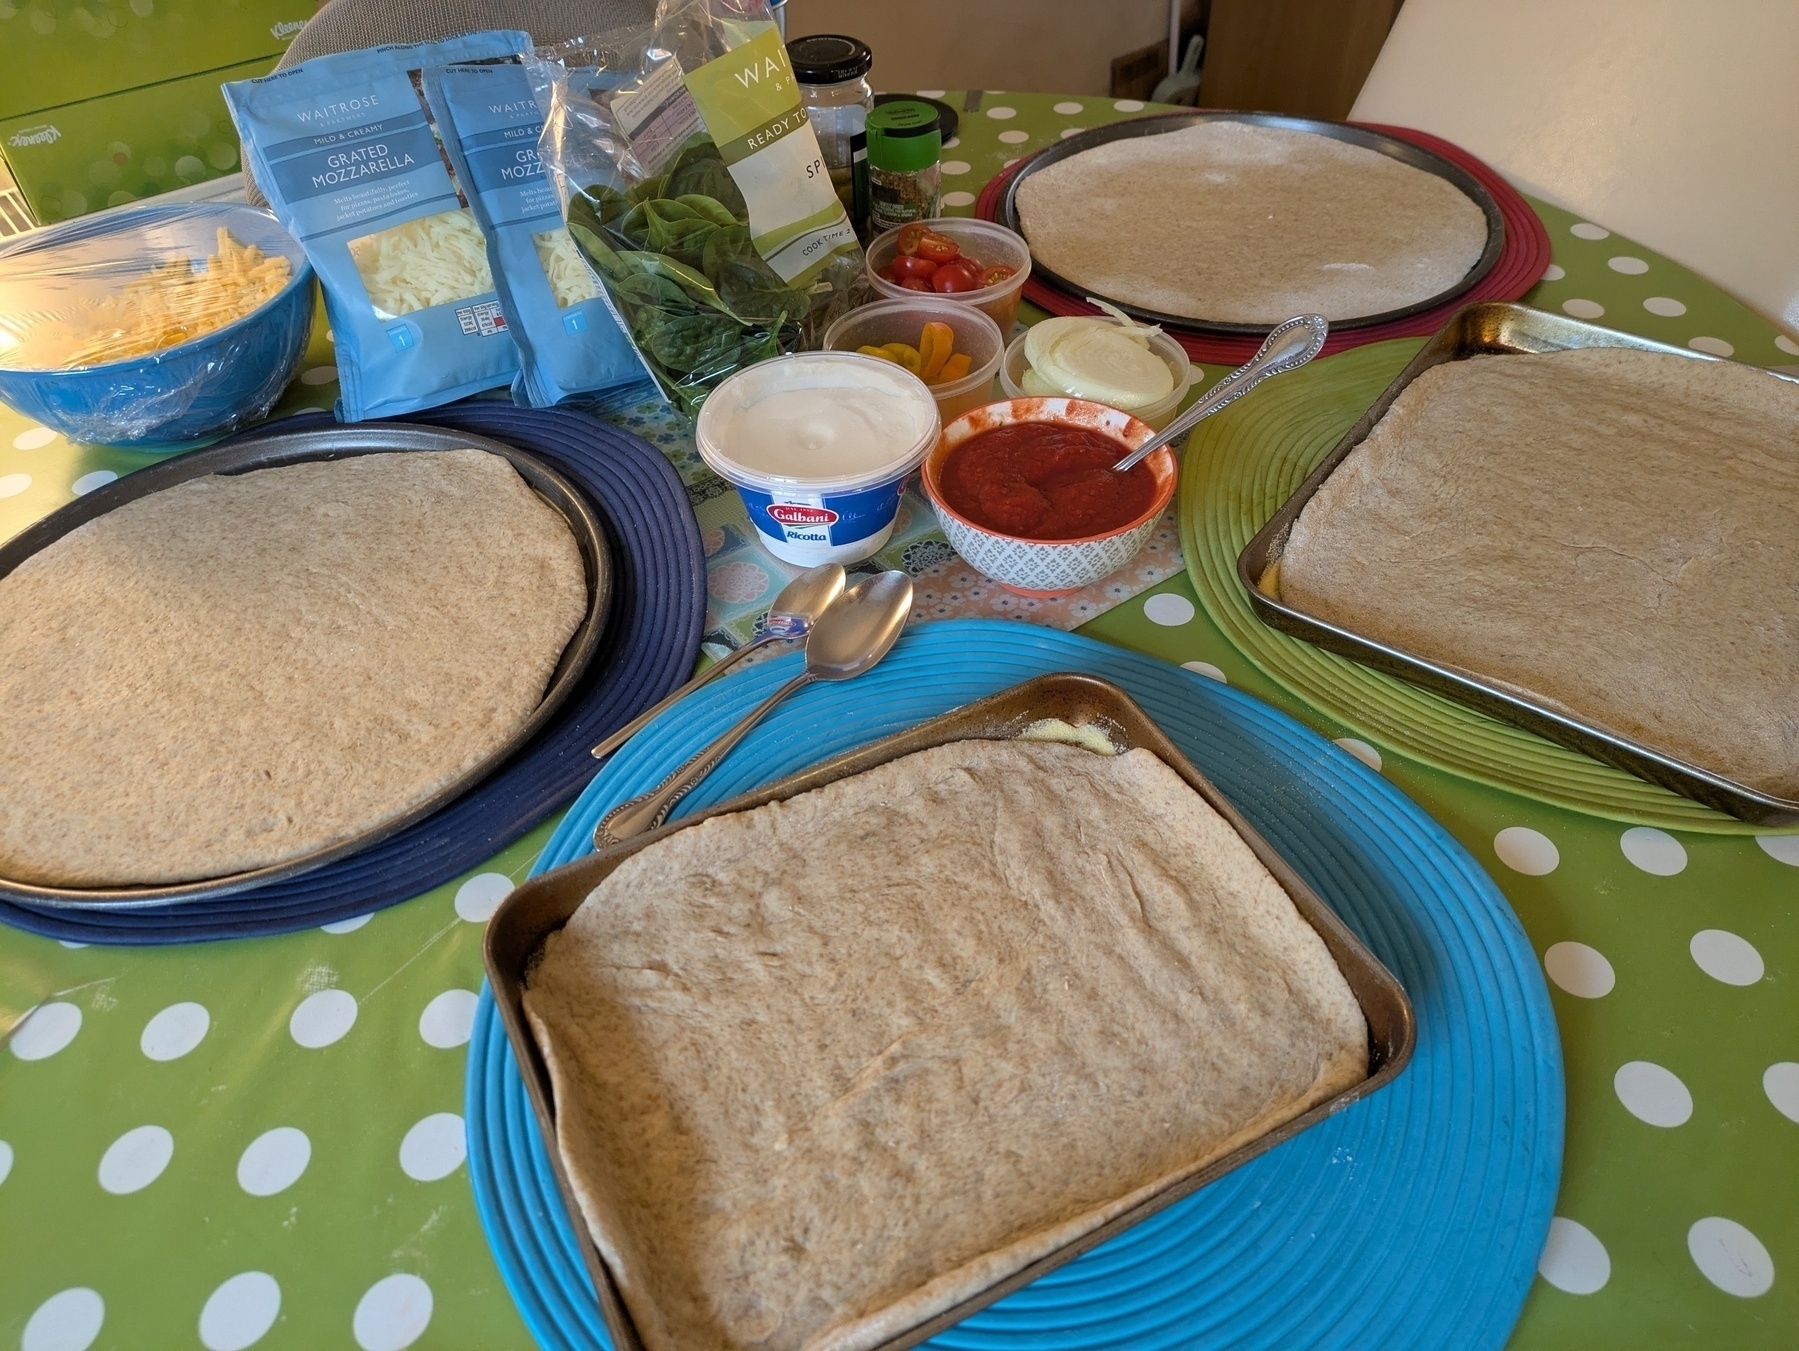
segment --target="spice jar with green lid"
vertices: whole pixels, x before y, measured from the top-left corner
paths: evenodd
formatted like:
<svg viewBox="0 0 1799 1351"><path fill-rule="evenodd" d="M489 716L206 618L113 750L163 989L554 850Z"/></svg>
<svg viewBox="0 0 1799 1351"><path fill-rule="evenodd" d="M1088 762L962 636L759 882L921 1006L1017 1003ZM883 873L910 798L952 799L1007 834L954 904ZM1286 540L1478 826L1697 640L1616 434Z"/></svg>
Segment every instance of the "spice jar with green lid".
<svg viewBox="0 0 1799 1351"><path fill-rule="evenodd" d="M870 197L870 231L874 234L920 219L939 215L941 137L936 109L918 101L898 101L878 105L868 116L867 126Z"/></svg>

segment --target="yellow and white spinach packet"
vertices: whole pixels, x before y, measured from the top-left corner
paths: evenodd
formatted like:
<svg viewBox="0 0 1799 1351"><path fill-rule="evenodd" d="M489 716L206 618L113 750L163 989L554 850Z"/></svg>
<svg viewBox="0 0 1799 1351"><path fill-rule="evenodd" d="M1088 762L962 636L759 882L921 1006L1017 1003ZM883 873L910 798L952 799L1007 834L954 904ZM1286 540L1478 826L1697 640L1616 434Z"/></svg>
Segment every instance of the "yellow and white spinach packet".
<svg viewBox="0 0 1799 1351"><path fill-rule="evenodd" d="M653 24L579 39L539 50L528 66L545 119L538 155L558 193L571 234L603 284L644 359L675 403L690 414L727 375L759 360L817 344L825 328L861 286L862 252L827 170L767 0L661 0Z"/></svg>

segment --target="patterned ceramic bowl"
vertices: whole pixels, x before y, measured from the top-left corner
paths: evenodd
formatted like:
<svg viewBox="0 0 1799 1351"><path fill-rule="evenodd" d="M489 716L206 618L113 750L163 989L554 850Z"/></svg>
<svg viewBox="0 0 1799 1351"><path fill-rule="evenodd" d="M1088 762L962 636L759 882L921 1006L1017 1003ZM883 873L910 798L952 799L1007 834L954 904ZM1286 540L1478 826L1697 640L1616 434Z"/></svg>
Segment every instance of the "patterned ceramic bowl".
<svg viewBox="0 0 1799 1351"><path fill-rule="evenodd" d="M1146 543L1175 492L1177 469L1173 452L1165 447L1153 453L1146 462L1157 480L1157 492L1149 509L1139 518L1105 534L1072 540L1040 541L1005 535L975 524L946 506L940 491L939 475L946 458L959 444L994 427L1023 422L1050 422L1089 428L1120 442L1121 453L1144 443L1156 434L1151 427L1131 415L1088 401L1069 398L1025 397L992 404L967 412L947 425L922 466L922 481L950 543L967 562L1008 590L1032 597L1064 596L1099 581L1127 563Z"/></svg>

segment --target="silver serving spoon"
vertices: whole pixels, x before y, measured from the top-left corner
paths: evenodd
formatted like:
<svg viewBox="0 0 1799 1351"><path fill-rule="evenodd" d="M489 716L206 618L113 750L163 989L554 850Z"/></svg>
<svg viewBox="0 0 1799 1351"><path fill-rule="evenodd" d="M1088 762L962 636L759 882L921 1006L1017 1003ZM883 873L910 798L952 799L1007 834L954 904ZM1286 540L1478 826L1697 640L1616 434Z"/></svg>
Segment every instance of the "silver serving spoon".
<svg viewBox="0 0 1799 1351"><path fill-rule="evenodd" d="M805 643L805 670L784 684L737 723L650 792L619 804L604 816L594 831L595 848L603 849L661 825L675 805L703 779L765 715L790 694L815 681L843 681L865 673L886 655L904 628L912 604L913 588L910 577L902 571L888 571L861 581L829 605L813 625Z"/></svg>
<svg viewBox="0 0 1799 1351"><path fill-rule="evenodd" d="M1230 404L1267 379L1303 366L1319 353L1328 335L1328 322L1320 315L1304 315L1291 318L1274 327L1257 353L1246 363L1223 377L1167 428L1112 466L1115 472L1127 471L1155 451L1190 430L1195 424Z"/></svg>
<svg viewBox="0 0 1799 1351"><path fill-rule="evenodd" d="M805 637L824 610L843 593L846 582L845 569L839 564L831 563L811 568L791 580L776 597L768 613L764 634L741 646L643 712L591 749L592 756L603 759L616 751L669 706L731 670L749 654L772 642Z"/></svg>

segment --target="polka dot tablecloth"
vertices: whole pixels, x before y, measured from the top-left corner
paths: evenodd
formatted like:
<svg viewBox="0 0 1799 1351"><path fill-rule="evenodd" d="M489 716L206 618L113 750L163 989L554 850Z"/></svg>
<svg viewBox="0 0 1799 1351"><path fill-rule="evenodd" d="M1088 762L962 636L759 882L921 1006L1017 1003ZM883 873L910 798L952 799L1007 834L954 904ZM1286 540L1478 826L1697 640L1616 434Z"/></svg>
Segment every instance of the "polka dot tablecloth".
<svg viewBox="0 0 1799 1351"><path fill-rule="evenodd" d="M3 930L0 934L0 1351L82 1351L86 1348L530 1348L531 1340L485 1247L467 1183L461 1111L464 1053L479 984L481 927L547 839L547 826L464 877L393 909L294 935L194 948L82 949ZM1236 653L1197 604L1174 549L1160 580L1135 576L1082 631L1177 662L1270 700L1326 732L1425 806L1487 866L1523 920L1549 979L1567 1059L1568 1115L1563 1188L1536 1282L1511 1344L1518 1351L1698 1347L1787 1351L1799 1341L1799 856L1799 837L1724 838L1624 827L1472 785L1359 741L1283 693ZM1799 366L1799 344L1683 269L1590 223L1539 205L1554 242L1554 263L1530 302L1759 364ZM946 204L961 211L1005 160L1141 107L1130 101L989 92L946 150ZM148 457L70 444L0 408L0 538ZM707 512L704 482L688 478L714 558L715 626L727 642L765 605L742 562L777 584L764 557ZM322 330L282 411L329 403L336 379ZM962 587L952 557L917 551L919 573L943 566L945 595Z"/></svg>

